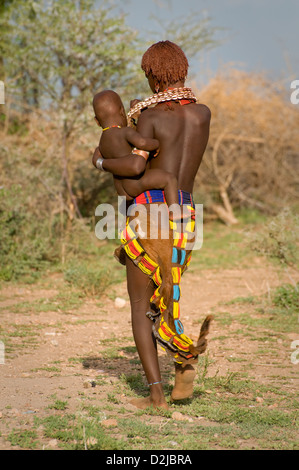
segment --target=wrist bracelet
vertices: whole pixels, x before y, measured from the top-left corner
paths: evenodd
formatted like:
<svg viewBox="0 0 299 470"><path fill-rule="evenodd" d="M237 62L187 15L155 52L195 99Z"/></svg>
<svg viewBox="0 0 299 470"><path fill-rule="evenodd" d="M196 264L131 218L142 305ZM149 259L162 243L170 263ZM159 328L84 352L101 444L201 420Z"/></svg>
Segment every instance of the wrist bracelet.
<svg viewBox="0 0 299 470"><path fill-rule="evenodd" d="M138 155L141 156L147 161L149 157L149 154L150 152L138 149L136 147L132 150L132 154L134 155Z"/></svg>
<svg viewBox="0 0 299 470"><path fill-rule="evenodd" d="M106 171L103 168L103 161L105 160L101 157L99 157L96 161L95 165L97 169L101 170L102 171Z"/></svg>

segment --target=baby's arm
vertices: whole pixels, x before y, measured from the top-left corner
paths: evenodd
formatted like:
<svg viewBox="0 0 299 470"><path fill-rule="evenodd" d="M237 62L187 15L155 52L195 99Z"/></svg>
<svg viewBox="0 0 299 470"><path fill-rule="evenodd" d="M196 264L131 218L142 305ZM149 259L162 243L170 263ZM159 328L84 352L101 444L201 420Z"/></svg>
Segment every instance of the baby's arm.
<svg viewBox="0 0 299 470"><path fill-rule="evenodd" d="M129 143L134 147L138 149L148 151L152 151L158 149L159 145L159 141L156 139L148 137L144 137L136 131L133 129L127 126L126 131L126 137Z"/></svg>

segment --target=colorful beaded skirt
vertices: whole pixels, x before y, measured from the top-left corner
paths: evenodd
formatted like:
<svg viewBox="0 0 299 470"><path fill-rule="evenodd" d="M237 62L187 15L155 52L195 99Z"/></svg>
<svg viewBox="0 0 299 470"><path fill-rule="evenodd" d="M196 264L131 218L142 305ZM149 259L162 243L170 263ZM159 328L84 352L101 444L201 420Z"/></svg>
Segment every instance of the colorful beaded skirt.
<svg viewBox="0 0 299 470"><path fill-rule="evenodd" d="M150 309L147 315L153 322L153 333L161 347L169 353L175 362L182 364L191 363L200 353L189 337L184 334L184 328L180 318L181 276L190 264L191 258L190 239L194 239L195 227L195 207L191 193L179 190L179 204L184 207L185 216L183 223L169 220L169 239L159 240L148 238L142 239L130 223L130 217L127 217L126 226L121 235L122 251L124 250L127 255L139 268L143 272L151 278L156 286L154 293L150 300ZM133 200L135 205L141 204L145 205L159 203L165 203L165 198L162 190L151 190L143 193ZM120 261L120 250L115 257Z"/></svg>

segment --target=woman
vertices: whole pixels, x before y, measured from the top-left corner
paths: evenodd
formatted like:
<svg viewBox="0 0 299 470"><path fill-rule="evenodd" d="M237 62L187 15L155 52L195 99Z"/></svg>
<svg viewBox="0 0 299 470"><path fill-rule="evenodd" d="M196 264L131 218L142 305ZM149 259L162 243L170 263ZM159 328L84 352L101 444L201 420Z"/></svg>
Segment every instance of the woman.
<svg viewBox="0 0 299 470"><path fill-rule="evenodd" d="M143 104L158 103L154 106L143 110L138 118L137 131L144 136L158 139L160 146L159 157L149 160L150 169L163 169L176 177L180 194L183 198L180 204L190 204L192 200L192 194L195 177L198 170L208 141L211 113L205 105L196 103L194 96L189 90L184 87L189 65L184 52L175 44L169 41L160 41L149 48L143 56L141 66L144 71L150 87L154 94L153 99ZM161 324L156 322L157 327L153 336L153 319L146 315L150 308L150 304L154 297L157 289L153 282L149 282L148 276L126 255L127 283L131 306L133 334L139 356L149 385L150 395L146 398L135 399L131 402L140 409L149 406L168 408L163 389L157 351L156 338L162 343ZM194 366L197 357L196 352L188 356L183 352L184 345L171 354L175 360L176 374L175 384L172 394L172 399L182 399L192 395L194 378L196 373ZM103 170L115 172L115 162L105 161L101 163ZM160 240L157 245L161 256L167 251L163 247L163 241L167 245L168 240L164 241ZM142 108L139 102L128 115L134 117L134 112ZM141 196L135 199L135 203L150 202ZM179 321L176 332L182 331L182 325ZM172 348L173 344L172 338L165 346ZM209 319L202 336L207 335ZM99 155L95 153L94 162ZM178 338L184 336L177 334Z"/></svg>

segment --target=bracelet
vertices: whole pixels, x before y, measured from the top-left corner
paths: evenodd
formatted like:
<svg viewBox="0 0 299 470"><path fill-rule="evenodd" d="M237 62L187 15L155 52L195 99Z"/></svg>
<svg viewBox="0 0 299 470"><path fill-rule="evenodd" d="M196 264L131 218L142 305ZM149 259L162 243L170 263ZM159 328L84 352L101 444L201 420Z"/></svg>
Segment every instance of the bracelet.
<svg viewBox="0 0 299 470"><path fill-rule="evenodd" d="M132 154L134 155L138 155L141 156L147 161L148 157L149 159L149 154L150 152L138 149L136 147L132 150Z"/></svg>
<svg viewBox="0 0 299 470"><path fill-rule="evenodd" d="M103 168L103 161L105 160L101 157L99 157L96 161L95 165L97 169L101 170L102 171L106 171Z"/></svg>

